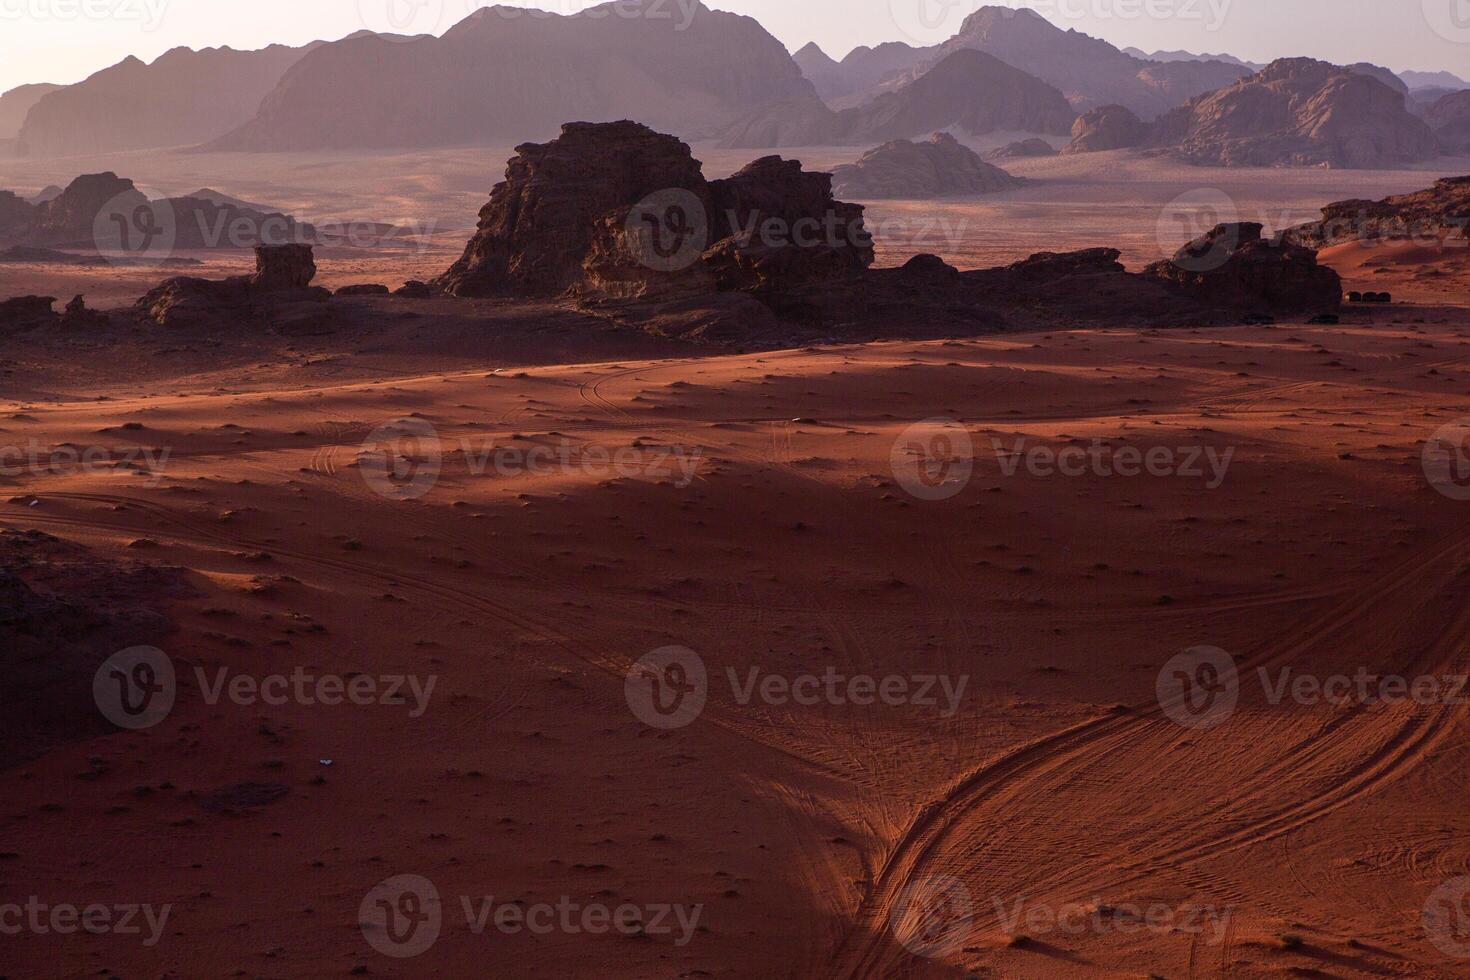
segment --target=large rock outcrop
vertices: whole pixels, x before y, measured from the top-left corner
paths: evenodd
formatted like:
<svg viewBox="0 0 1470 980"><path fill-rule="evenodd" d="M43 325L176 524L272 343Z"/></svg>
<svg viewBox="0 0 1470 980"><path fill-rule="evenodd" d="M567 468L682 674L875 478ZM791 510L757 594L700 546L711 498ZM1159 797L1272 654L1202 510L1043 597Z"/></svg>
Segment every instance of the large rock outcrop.
<svg viewBox="0 0 1470 980"><path fill-rule="evenodd" d="M167 279L135 303L133 314L148 323L171 328L268 327L287 334L329 332L331 312L325 305L331 297L330 290L310 285L316 271L310 245L257 246L255 274L214 281L190 276Z"/></svg>
<svg viewBox="0 0 1470 980"><path fill-rule="evenodd" d="M318 47L293 67L261 102L255 118L215 143L216 148L253 151L461 145L469 141L500 142L553 136L563 120L608 121L634 117L692 136L712 131L759 104L816 94L785 48L754 19L689 3L660 0L616 0L566 16L503 6L480 8L440 37L388 38L368 33Z"/></svg>
<svg viewBox="0 0 1470 980"><path fill-rule="evenodd" d="M34 157L85 155L126 150L193 145L217 138L249 120L286 72L315 45L296 48L274 45L257 51L237 51L227 47L198 50L176 47L147 65L133 56L76 84L44 94L29 111L18 134L20 151Z"/></svg>
<svg viewBox="0 0 1470 980"><path fill-rule="evenodd" d="M833 191L846 198L865 199L901 198L906 199L925 199L993 193L1021 186L1024 182L996 166L985 162L979 155L947 133L937 133L927 141L918 143L907 140L891 141L866 153L854 164L837 167L833 173Z"/></svg>
<svg viewBox="0 0 1470 980"><path fill-rule="evenodd" d="M1109 105L1090 110L1077 118L1072 129L1072 141L1061 152L1066 155L1137 147L1148 138L1148 127L1131 111L1122 105Z"/></svg>
<svg viewBox="0 0 1470 980"><path fill-rule="evenodd" d="M1427 124L1407 110L1403 94L1373 76L1312 59L1300 58L1276 61L1262 71L1217 92L1199 98L1159 119L1150 136L1152 145L1172 147L1179 156L1190 163L1219 166L1324 166L1355 168L1384 168L1423 161L1439 154L1439 143Z"/></svg>
<svg viewBox="0 0 1470 980"><path fill-rule="evenodd" d="M1379 201L1352 199L1332 203L1323 208L1320 219L1288 230L1287 239L1309 247L1322 248L1349 241L1414 240L1422 242L1453 238L1461 248L1470 232L1470 176L1439 178L1431 188L1407 194L1391 196Z"/></svg>
<svg viewBox="0 0 1470 980"><path fill-rule="evenodd" d="M1316 251L1281 237L1263 238L1261 224L1247 222L1218 225L1202 236L1181 247L1172 258L1148 266L1143 275L1172 283L1209 307L1279 313L1331 313L1341 305L1342 287L1338 273L1318 264Z"/></svg>
<svg viewBox="0 0 1470 980"><path fill-rule="evenodd" d="M556 141L521 145L480 216L478 229L461 258L433 285L456 296L553 295L575 288L585 299L602 295L625 299L737 290L757 290L796 279L838 276L861 270L873 260L872 244L862 226L862 207L833 201L829 175L803 172L799 163L769 156L724 180L706 181L687 144L632 121L611 123L570 123Z"/></svg>
<svg viewBox="0 0 1470 980"><path fill-rule="evenodd" d="M767 106L738 120L724 135L720 145L732 148L764 148L780 146L830 144L850 145L920 136L948 128L972 135L1008 131L1066 134L1076 115L1062 94L1046 83L983 52L965 49L952 53L925 72L859 106L836 112L816 99L789 101Z"/></svg>

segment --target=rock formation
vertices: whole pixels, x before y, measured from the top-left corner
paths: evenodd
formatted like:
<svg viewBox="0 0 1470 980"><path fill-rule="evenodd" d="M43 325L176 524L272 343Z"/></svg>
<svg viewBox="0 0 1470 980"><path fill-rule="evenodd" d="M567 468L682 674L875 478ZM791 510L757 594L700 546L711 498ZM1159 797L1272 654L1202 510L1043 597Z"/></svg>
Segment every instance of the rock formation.
<svg viewBox="0 0 1470 980"><path fill-rule="evenodd" d="M330 329L330 312L325 305L332 293L324 288L309 286L316 272L310 245L257 246L255 275L216 280L179 276L165 281L136 302L133 313L146 322L166 327L264 326L289 334L323 332Z"/></svg>
<svg viewBox="0 0 1470 980"><path fill-rule="evenodd" d="M1129 148L1139 145L1148 138L1148 127L1130 110L1120 105L1109 105L1090 110L1077 118L1072 128L1072 141L1061 153L1069 155L1081 153Z"/></svg>
<svg viewBox="0 0 1470 980"><path fill-rule="evenodd" d="M300 60L261 102L255 118L213 144L220 149L257 150L463 145L467 141L499 142L553 136L564 119L603 121L636 116L666 129L694 134L713 130L757 105L795 97L815 98L815 91L784 47L751 18L692 4L652 0L616 0L566 16L502 6L479 9L440 37L392 40L368 33L321 46Z"/></svg>
<svg viewBox="0 0 1470 980"><path fill-rule="evenodd" d="M1013 142L984 154L984 160L1005 160L1057 156L1058 152L1049 142L1038 137L1034 137Z"/></svg>
<svg viewBox="0 0 1470 980"><path fill-rule="evenodd" d="M1446 94L1427 107L1423 114L1424 121L1433 129L1445 152L1459 154L1470 153L1470 89Z"/></svg>
<svg viewBox="0 0 1470 980"><path fill-rule="evenodd" d="M1183 246L1171 259L1151 264L1143 274L1178 285L1189 295L1215 308L1230 308L1271 313L1301 313L1314 314L1335 312L1342 302L1341 280L1336 272L1318 264L1316 252L1279 236L1271 239L1263 238L1261 224L1247 222L1218 225L1201 237Z"/></svg>
<svg viewBox="0 0 1470 980"><path fill-rule="evenodd" d="M1413 239L1422 241L1452 238L1467 248L1467 232L1470 228L1470 176L1438 179L1431 188L1407 194L1391 196L1379 201L1355 199L1332 203L1323 208L1320 219L1289 230L1286 235L1290 240L1309 247L1322 248L1348 241L1364 241Z"/></svg>
<svg viewBox="0 0 1470 980"><path fill-rule="evenodd" d="M1161 118L1151 130L1151 144L1172 147L1186 162L1222 166L1296 166L1319 165L1354 168L1381 168L1422 161L1439 153L1438 142L1429 127L1406 109L1404 95L1373 77L1309 58L1278 60L1259 73L1212 94L1201 97Z"/></svg>
<svg viewBox="0 0 1470 980"><path fill-rule="evenodd" d="M432 285L454 295L554 295L575 287L584 294L632 298L663 294L763 288L790 278L835 276L862 269L873 260L871 243L862 227L862 208L832 200L829 175L804 173L796 162L769 156L724 180L707 181L686 144L635 122L571 123L550 144L523 144L508 165L505 181L495 187L462 258Z"/></svg>
<svg viewBox="0 0 1470 980"><path fill-rule="evenodd" d="M17 136L22 153L37 157L84 155L126 150L193 145L217 138L249 120L289 68L314 46L296 48L274 45L258 51L238 51L225 47L195 51L184 47L170 50L148 65L133 56L78 83L46 94L31 108Z"/></svg>
<svg viewBox="0 0 1470 980"><path fill-rule="evenodd" d="M865 153L856 163L836 168L833 173L833 192L846 198L871 199L893 198L920 199L993 193L1021 186L1024 182L1000 168L983 161L979 155L946 133L936 133L930 140L920 143L903 140L892 141Z"/></svg>
<svg viewBox="0 0 1470 980"><path fill-rule="evenodd" d="M0 301L0 332L8 332L31 329L54 324L58 318L53 309L56 297L23 296Z"/></svg>
<svg viewBox="0 0 1470 980"><path fill-rule="evenodd" d="M858 107L835 112L817 100L789 101L767 106L738 120L725 134L720 145L733 148L764 148L776 146L830 144L850 145L920 136L942 129L954 129L974 136L999 131L1067 133L1076 115L1060 92L1038 79L982 52L960 49L942 60L931 69L892 91L885 92Z"/></svg>

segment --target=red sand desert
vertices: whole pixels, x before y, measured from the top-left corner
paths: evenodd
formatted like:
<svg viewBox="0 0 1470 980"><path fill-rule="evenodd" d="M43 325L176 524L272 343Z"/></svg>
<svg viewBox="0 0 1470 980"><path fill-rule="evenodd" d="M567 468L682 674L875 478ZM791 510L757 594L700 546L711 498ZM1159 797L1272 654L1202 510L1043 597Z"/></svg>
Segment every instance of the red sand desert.
<svg viewBox="0 0 1470 980"><path fill-rule="evenodd" d="M1245 978L1470 976L1470 488L1462 477L1470 415L1470 257L1451 239L1345 241L1319 252L1346 292L1390 292L1391 303L1344 303L1337 316L1220 317L1159 327L1122 308L1112 322L932 334L900 309L890 335L856 342L832 332L795 345L678 340L561 297L332 299L338 320L325 330L161 327L122 311L169 274L152 268L0 262L0 297L77 294L115 315L106 327L0 331L0 624L15 669L0 702L0 977ZM962 269L1002 266L1037 252L1112 247L1133 274L1221 220L1294 227L1334 200L1388 198L1470 170L1463 156L1375 169L1191 167L1138 149L1005 161L1027 184L983 199L872 202L877 268L893 270L923 251ZM208 185L299 213L425 222L411 246L316 249L317 286L430 280L460 256L509 146L348 152L106 151L84 158L0 158L0 186L28 191L107 169L173 193ZM197 253L193 277L249 275L255 257L241 249ZM694 144L710 178L734 174L760 152ZM855 160L866 147L781 148L815 170ZM981 152L1017 135L968 139Z"/></svg>

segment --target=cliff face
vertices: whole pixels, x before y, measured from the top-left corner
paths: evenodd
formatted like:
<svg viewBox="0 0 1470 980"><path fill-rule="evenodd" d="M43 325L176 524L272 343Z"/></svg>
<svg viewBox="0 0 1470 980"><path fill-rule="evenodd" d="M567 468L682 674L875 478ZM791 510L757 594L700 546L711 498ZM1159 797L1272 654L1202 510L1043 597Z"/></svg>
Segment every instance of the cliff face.
<svg viewBox="0 0 1470 980"><path fill-rule="evenodd" d="M1404 95L1368 74L1310 59L1284 59L1222 90L1197 99L1158 120L1149 139L1153 145L1176 147L1180 157L1192 163L1223 166L1292 166L1323 165L1352 168L1387 167L1429 159L1439 153L1439 143L1427 124L1406 109Z"/></svg>
<svg viewBox="0 0 1470 980"><path fill-rule="evenodd" d="M16 138L28 112L42 97L63 87L59 85L47 84L33 84L18 87L0 94L0 140Z"/></svg>
<svg viewBox="0 0 1470 980"><path fill-rule="evenodd" d="M439 38L425 37L404 41L367 34L322 46L295 66L263 101L255 117L214 144L217 149L256 150L438 146L554 135L563 120L610 121L632 116L691 137L718 128L754 106L784 98L815 98L815 91L784 47L752 18L660 0L617 0L567 17L498 6L479 10Z"/></svg>
<svg viewBox="0 0 1470 980"><path fill-rule="evenodd" d="M921 136L950 127L973 136L1007 130L1064 134L1070 130L1075 114L1062 93L1036 78L980 51L963 50L953 53L924 74L857 107L835 112L816 99L792 100L767 106L740 119L725 133L721 145L735 149L824 144L858 145Z"/></svg>
<svg viewBox="0 0 1470 980"><path fill-rule="evenodd" d="M307 54L311 47L293 48L276 45L257 51L236 51L226 47L194 51L183 47L166 52L150 65L131 57L78 83L46 94L31 108L18 135L21 152L34 157L81 155L123 150L192 145L214 139L248 120L290 67Z"/></svg>

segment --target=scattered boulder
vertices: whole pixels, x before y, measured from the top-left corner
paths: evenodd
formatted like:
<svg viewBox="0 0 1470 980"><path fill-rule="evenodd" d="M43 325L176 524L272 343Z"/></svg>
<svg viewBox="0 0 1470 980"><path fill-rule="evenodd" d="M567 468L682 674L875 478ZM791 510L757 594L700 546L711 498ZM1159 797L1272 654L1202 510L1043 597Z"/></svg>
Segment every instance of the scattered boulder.
<svg viewBox="0 0 1470 980"><path fill-rule="evenodd" d="M1212 307L1309 314L1335 312L1342 303L1342 285L1337 272L1318 264L1316 251L1291 242L1281 235L1268 239L1262 236L1262 224L1251 222L1221 224L1183 247L1171 258L1148 266L1142 275L1168 281Z"/></svg>
<svg viewBox="0 0 1470 980"><path fill-rule="evenodd" d="M408 280L398 289L393 291L392 295L400 298L419 299L428 299L440 291L434 286L419 280Z"/></svg>
<svg viewBox="0 0 1470 980"><path fill-rule="evenodd" d="M1049 142L1038 137L1034 137L1023 140L1012 142L1002 147L995 149L984 155L984 159L989 160L1023 159L1055 156L1059 153Z"/></svg>
<svg viewBox="0 0 1470 980"><path fill-rule="evenodd" d="M66 304L60 322L61 326L68 329L81 329L101 327L107 325L109 318L105 313L87 308L83 295L78 294Z"/></svg>
<svg viewBox="0 0 1470 980"><path fill-rule="evenodd" d="M1137 147L1147 139L1148 127L1132 111L1121 105L1107 105L1089 111L1077 118L1072 128L1072 142L1060 152L1065 155Z"/></svg>
<svg viewBox="0 0 1470 980"><path fill-rule="evenodd" d="M928 141L917 143L906 140L895 140L867 152L856 163L836 168L833 173L833 191L843 197L875 199L891 198L920 199L993 193L1021 186L1024 182L1000 168L983 161L979 155L947 133L936 133Z"/></svg>
<svg viewBox="0 0 1470 980"><path fill-rule="evenodd" d="M251 284L258 289L267 291L286 290L299 290L307 288L315 277L317 271L313 257L313 248L309 245L292 244L276 246L259 246L255 248L257 271L251 279Z"/></svg>
<svg viewBox="0 0 1470 980"><path fill-rule="evenodd" d="M334 296L342 297L361 296L385 296L390 294L389 288L382 284L354 284L339 288L335 291Z"/></svg>

